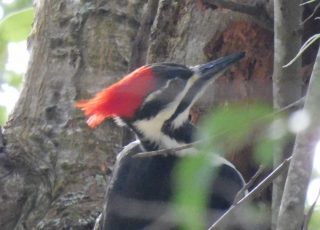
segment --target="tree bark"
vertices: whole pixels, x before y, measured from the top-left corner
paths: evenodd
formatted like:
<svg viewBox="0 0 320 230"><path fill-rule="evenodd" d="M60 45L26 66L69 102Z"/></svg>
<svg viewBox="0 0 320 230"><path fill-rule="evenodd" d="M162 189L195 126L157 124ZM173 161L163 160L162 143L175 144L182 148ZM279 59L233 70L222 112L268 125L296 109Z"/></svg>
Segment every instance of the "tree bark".
<svg viewBox="0 0 320 230"><path fill-rule="evenodd" d="M74 104L76 100L89 97L106 85L110 84L126 73L133 43L140 20L145 1L130 2L126 1L77 1L50 0L46 1L38 1L32 35L29 40L31 47L31 59L20 99L4 130L5 147L2 154L0 196L1 229L91 229L101 209L107 180L107 172L111 170L115 155L121 147L121 131L111 122L107 122L96 130L88 129L81 113L75 109Z"/></svg>
<svg viewBox="0 0 320 230"><path fill-rule="evenodd" d="M301 35L298 31L300 26L301 18L301 11L300 0L275 0L274 5L274 54L273 90L273 98L274 108L278 110L292 103L301 97L302 89L302 79L300 75L301 63L301 59L297 60L294 64L286 68L282 68L286 64L298 53L301 42ZM275 229L285 181L286 177L286 173L284 173L275 180L273 185L272 204L272 228ZM289 142L286 147L274 150L274 167L277 167L284 159L288 157L288 153L291 153L292 146ZM295 109L294 107L291 111Z"/></svg>
<svg viewBox="0 0 320 230"><path fill-rule="evenodd" d="M292 161L290 165L279 212L277 230L291 230L302 229L304 217L304 212L307 190L313 167L313 162L315 147L319 140L320 132L320 123L319 118L320 110L319 106L320 94L319 90L320 88L320 49L319 49L316 61L309 84L305 102L304 111L310 120L310 123L307 129L298 134L296 140L294 148Z"/></svg>

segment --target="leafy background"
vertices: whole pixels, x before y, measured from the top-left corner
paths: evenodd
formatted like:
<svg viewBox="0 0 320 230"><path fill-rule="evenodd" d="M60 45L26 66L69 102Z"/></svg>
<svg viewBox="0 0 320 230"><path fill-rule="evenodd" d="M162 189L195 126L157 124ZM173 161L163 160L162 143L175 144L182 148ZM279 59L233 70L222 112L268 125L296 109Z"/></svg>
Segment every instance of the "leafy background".
<svg viewBox="0 0 320 230"><path fill-rule="evenodd" d="M25 71L28 57L28 54L26 50L27 38L30 33L34 15L34 11L32 7L32 0L4 0L0 2L0 125L4 124L18 97L23 80L23 75Z"/></svg>

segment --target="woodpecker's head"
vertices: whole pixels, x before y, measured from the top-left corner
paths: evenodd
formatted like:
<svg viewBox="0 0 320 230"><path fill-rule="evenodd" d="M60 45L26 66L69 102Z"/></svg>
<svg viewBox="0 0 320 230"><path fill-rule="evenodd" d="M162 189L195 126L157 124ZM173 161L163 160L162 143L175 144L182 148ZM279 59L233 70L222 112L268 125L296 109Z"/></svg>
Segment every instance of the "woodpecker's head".
<svg viewBox="0 0 320 230"><path fill-rule="evenodd" d="M82 110L88 118L87 122L90 127L95 128L107 118L113 118L126 124L134 130L137 134L150 139L151 142L163 142L163 129L170 126L172 129L177 130L187 122L190 108L203 93L207 86L220 76L229 66L244 57L244 53L240 52L210 62L206 64L195 66L190 68L183 65L168 63L162 63L147 65L140 68L129 74L119 81L104 89L91 99L80 101L75 105ZM164 147L174 147L175 144L168 146L161 144Z"/></svg>

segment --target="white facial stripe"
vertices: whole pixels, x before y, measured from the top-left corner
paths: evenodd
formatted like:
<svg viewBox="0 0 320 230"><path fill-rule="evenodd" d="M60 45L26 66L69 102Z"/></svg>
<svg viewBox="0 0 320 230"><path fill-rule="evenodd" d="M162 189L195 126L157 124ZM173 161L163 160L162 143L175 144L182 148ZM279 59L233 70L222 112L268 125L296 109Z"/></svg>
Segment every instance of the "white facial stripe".
<svg viewBox="0 0 320 230"><path fill-rule="evenodd" d="M133 124L144 136L149 138L153 142L161 144L163 148L170 148L179 146L184 143L178 143L173 139L163 134L161 130L163 125L173 114L177 108L179 104L185 95L193 84L199 77L198 75L193 75L188 81L182 92L179 93L171 103L170 103L161 111L154 117L147 120L136 120ZM184 116L179 115L181 126L188 118L188 111L184 111ZM147 97L146 101L149 101L156 97L158 92L155 92ZM165 87L169 87L170 81L169 80ZM162 88L159 92L160 94L164 88Z"/></svg>
<svg viewBox="0 0 320 230"><path fill-rule="evenodd" d="M175 129L179 127L188 119L189 113L190 110L192 106L203 94L211 83L212 83L220 76L216 76L207 82L206 85L201 88L200 92L197 93L194 97L192 101L189 106L172 121L172 124ZM192 85L199 77L200 76L196 74L193 76L198 76L198 78L193 79ZM196 73L199 71L195 71ZM219 74L220 75L223 73ZM195 68L194 70L196 70ZM182 98L181 99L182 101Z"/></svg>
<svg viewBox="0 0 320 230"><path fill-rule="evenodd" d="M165 135L164 134L161 130L164 123L172 114L172 110L175 111L171 108L166 108L166 109L162 111L154 117L151 118L147 120L138 120L133 123L133 125L144 135L142 136L148 137L148 140L160 144L162 148L171 148L180 146L180 145L184 143L179 143L175 140Z"/></svg>
<svg viewBox="0 0 320 230"><path fill-rule="evenodd" d="M114 122L119 126L122 127L126 125L125 123L120 117L116 116L117 117L113 117Z"/></svg>
<svg viewBox="0 0 320 230"><path fill-rule="evenodd" d="M176 129L183 125L188 119L189 115L190 107L190 105L186 110L181 113L172 121L172 125L174 129Z"/></svg>
<svg viewBox="0 0 320 230"><path fill-rule="evenodd" d="M186 94L194 83L199 77L198 75L194 75L190 77L185 87L184 86L184 90L180 93L178 95L172 103L174 104L174 111L172 111L172 115L174 113L181 101Z"/></svg>
<svg viewBox="0 0 320 230"><path fill-rule="evenodd" d="M165 85L166 86L164 86L158 90L155 91L149 95L148 95L144 101L143 105L150 101L151 101L160 95L165 89L169 87L170 83L173 80L168 80Z"/></svg>

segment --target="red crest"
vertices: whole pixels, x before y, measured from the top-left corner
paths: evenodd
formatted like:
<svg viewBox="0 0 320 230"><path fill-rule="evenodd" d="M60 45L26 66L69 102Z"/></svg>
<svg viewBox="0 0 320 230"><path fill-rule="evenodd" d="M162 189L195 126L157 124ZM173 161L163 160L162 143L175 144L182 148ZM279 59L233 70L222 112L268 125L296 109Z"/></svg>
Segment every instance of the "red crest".
<svg viewBox="0 0 320 230"><path fill-rule="evenodd" d="M121 118L131 118L139 107L141 106L145 97L146 96L155 89L156 85L151 66L143 66L129 74L119 81L97 93L92 99L86 100L82 100L76 103L76 107L81 109L88 118L87 123L90 127L95 128L100 124L106 119L112 117L118 116Z"/></svg>

